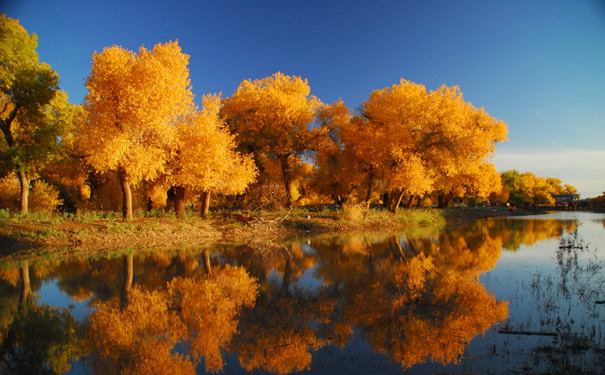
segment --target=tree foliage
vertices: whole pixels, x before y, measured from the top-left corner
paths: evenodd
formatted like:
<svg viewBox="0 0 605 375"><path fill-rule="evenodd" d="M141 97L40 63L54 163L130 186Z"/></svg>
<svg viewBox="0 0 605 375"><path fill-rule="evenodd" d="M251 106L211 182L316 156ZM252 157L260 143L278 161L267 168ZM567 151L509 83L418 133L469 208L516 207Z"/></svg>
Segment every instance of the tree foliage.
<svg viewBox="0 0 605 375"><path fill-rule="evenodd" d="M203 109L189 117L190 121L183 121L177 127L177 144L174 156L169 162L170 172L168 179L173 186L186 187L197 192L201 191L205 194L217 193L226 194L241 194L245 192L249 184L255 180L257 173L252 157L235 151L236 147L235 138L226 128L219 116L220 104L220 97L215 95L208 95L203 98Z"/></svg>
<svg viewBox="0 0 605 375"><path fill-rule="evenodd" d="M509 193L509 202L515 206L546 205L554 205L555 201L551 194L576 194L578 189L568 184L563 184L561 180L557 178L547 177L539 177L531 172L527 172L521 173L517 170L509 170L501 173L501 179L504 189Z"/></svg>
<svg viewBox="0 0 605 375"><path fill-rule="evenodd" d="M29 186L32 175L38 167L35 163L46 161L55 150L58 136L62 135L63 128L53 120L56 103L48 110L47 106L54 98L58 88L58 74L47 64L41 63L36 52L37 38L35 34L31 35L15 20L0 14L0 125L6 145L0 149L9 153L8 157L18 174L21 187L20 203L22 213L27 215ZM56 101L62 101L61 97Z"/></svg>
<svg viewBox="0 0 605 375"><path fill-rule="evenodd" d="M314 96L310 95L310 88L307 81L295 76L288 76L278 72L270 77L259 80L243 80L232 97L225 99L221 114L234 134L242 150L255 153L255 157L259 170L264 171L263 165L259 165L262 155L278 160L281 167L281 175L286 193L287 205L292 206L291 184L293 177L292 158L301 155L310 148L313 134L309 126L314 121L317 109L321 107L321 101Z"/></svg>
<svg viewBox="0 0 605 375"><path fill-rule="evenodd" d="M188 56L182 53L177 41L163 44L158 44L151 50L140 47L138 54L117 46L105 48L102 52L93 54L92 70L86 82L89 92L85 99L85 107L88 116L87 121L81 123L78 132L79 147L86 156L86 161L96 170L103 173L113 171L118 173L122 187L124 200L123 211L125 217L132 218L132 205L131 184L135 184L143 180L152 180L164 171L176 138L176 128L193 110L193 96L189 83Z"/></svg>

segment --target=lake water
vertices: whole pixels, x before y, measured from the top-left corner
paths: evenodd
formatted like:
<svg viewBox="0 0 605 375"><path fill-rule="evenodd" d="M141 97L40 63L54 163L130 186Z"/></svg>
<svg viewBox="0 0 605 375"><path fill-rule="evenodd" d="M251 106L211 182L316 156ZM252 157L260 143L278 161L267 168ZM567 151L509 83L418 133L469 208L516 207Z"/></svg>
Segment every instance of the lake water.
<svg viewBox="0 0 605 375"><path fill-rule="evenodd" d="M32 260L0 264L0 373L139 374L269 373L340 374L509 374L602 373L605 360L605 304L599 303L605 300L605 214L563 212L546 215L486 219L450 227L444 230L391 234L364 233L337 237L302 238L294 241L240 244L218 248L167 249L160 252L125 252L95 259Z"/></svg>

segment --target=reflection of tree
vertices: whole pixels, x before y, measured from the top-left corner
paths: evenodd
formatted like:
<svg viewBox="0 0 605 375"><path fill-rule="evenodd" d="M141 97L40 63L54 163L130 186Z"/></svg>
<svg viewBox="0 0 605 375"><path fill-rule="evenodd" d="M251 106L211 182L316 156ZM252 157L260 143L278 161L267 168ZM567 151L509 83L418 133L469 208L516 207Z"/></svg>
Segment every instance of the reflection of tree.
<svg viewBox="0 0 605 375"><path fill-rule="evenodd" d="M563 233L575 230L577 223L575 220L528 219L530 218L525 218L521 220L507 219L489 219L485 221L479 221L476 223L483 223L486 228L492 237L499 237L502 239L504 248L508 250L518 250L521 245L531 246L539 242L560 237Z"/></svg>
<svg viewBox="0 0 605 375"><path fill-rule="evenodd" d="M284 374L308 369L311 363L313 351L324 345L324 341L319 337L311 322L317 325L325 323L331 308L328 304L324 304L322 296L312 295L298 288L296 281L304 271L315 265L315 257L303 253L301 244L280 245L276 243L253 248L249 247L243 253L240 247L237 254L242 255L241 262L256 270L260 277L266 277L274 270L281 276L281 283L267 283L253 310L243 314L240 324L240 332L234 337L233 349L238 355L241 365L248 371L263 371Z"/></svg>
<svg viewBox="0 0 605 375"><path fill-rule="evenodd" d="M373 297L371 301L355 299L352 304L352 309L346 313L346 319L363 331L367 339L377 351L389 354L405 367L423 362L428 358L445 363L456 362L472 339L476 336L483 333L496 322L504 320L508 312L506 303L496 301L476 279L458 271L435 264L435 258L421 254L394 270L392 280L386 282L381 291L374 288L373 292L383 297ZM366 306L360 311L354 306Z"/></svg>
<svg viewBox="0 0 605 375"><path fill-rule="evenodd" d="M315 300L306 301L302 299L283 296L278 290L271 295L266 294L258 301L255 310L244 315L241 323L242 329L235 339L233 348L238 355L241 365L248 371L264 371L281 374L285 374L308 369L311 363L312 352L325 344L317 335L317 332L311 327L310 323L314 318L325 317L320 308L320 303Z"/></svg>
<svg viewBox="0 0 605 375"><path fill-rule="evenodd" d="M170 282L165 290L145 291L138 287L131 287L127 303L121 305L115 297L105 302L99 301L95 303L97 311L90 315L89 338L93 368L99 373L116 373L129 374L156 373L195 374L195 365L205 358L206 369L210 371L221 370L223 365L221 351L228 346L236 330L238 315L243 306L254 306L258 286L242 267L225 267L209 277L176 278ZM181 354L174 352L178 343L186 350Z"/></svg>
<svg viewBox="0 0 605 375"><path fill-rule="evenodd" d="M313 243L321 257L321 266L317 271L318 276L335 285L346 285L339 292L337 314L332 314L331 332L348 332L342 328L346 325L357 328L376 351L387 354L406 367L431 359L445 363L455 363L473 338L483 333L494 324L505 319L508 313L507 303L497 301L479 282L479 275L494 267L502 249L502 241L498 238L492 238L487 230L473 231L443 232L437 236L420 238L394 237L382 242L360 241L358 236L350 246L335 246L326 241Z"/></svg>
<svg viewBox="0 0 605 375"><path fill-rule="evenodd" d="M19 269L3 270L1 277L10 283L16 289L20 283L17 304L17 293L8 293L9 299L2 301L0 332L0 372L8 374L55 374L70 370L71 366L70 362L76 359L80 354L76 336L77 326L75 320L67 310L47 306L34 304L31 288L30 271L29 261L22 261Z"/></svg>

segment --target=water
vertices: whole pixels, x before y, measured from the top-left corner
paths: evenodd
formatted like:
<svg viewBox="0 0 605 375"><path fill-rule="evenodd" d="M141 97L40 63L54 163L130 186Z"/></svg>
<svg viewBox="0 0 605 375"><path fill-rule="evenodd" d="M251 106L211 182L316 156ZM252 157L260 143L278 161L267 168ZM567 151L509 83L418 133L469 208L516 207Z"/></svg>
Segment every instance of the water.
<svg viewBox="0 0 605 375"><path fill-rule="evenodd" d="M605 360L605 304L596 303L605 299L605 215L567 212L540 216L485 219L450 227L440 232L387 234L365 233L336 237L306 238L291 242L274 242L206 249L170 249L153 253L126 253L100 259L33 260L0 264L0 373L59 373L82 374L105 373L195 373L218 372L233 374L261 373L348 374L434 374L505 374L602 373Z"/></svg>

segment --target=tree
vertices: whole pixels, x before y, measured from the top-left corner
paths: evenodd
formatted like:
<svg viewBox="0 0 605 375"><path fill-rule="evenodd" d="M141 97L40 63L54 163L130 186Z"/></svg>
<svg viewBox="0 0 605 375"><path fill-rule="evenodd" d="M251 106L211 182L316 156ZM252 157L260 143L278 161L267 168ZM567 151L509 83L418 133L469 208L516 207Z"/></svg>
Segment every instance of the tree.
<svg viewBox="0 0 605 375"><path fill-rule="evenodd" d="M396 210L404 194L413 196L435 191L445 194L460 186L452 184L457 176L472 175L494 154L496 142L506 139L506 124L490 116L482 109L478 109L464 101L459 88L443 86L435 91L427 92L425 87L402 79L398 85L372 92L369 99L364 102L359 115L354 118L352 122L358 144L353 147L356 154L363 157L368 165L373 165L372 172L384 171L385 186L390 193L389 204L389 211Z"/></svg>
<svg viewBox="0 0 605 375"><path fill-rule="evenodd" d="M531 172L527 172L521 173L517 170L508 170L501 173L501 177L503 189L509 192L509 202L516 206L526 206L535 204L552 205L556 202L551 194L576 194L576 188L568 184L562 185L562 181L558 178L546 177L539 177Z"/></svg>
<svg viewBox="0 0 605 375"><path fill-rule="evenodd" d="M288 76L278 72L270 77L255 81L247 80L242 82L232 97L225 99L221 114L236 138L241 150L254 153L258 168L261 172L264 167L258 164L263 155L279 160L288 208L292 205L291 186L293 175L291 158L302 155L304 151L310 149L313 133L309 127L315 118L316 112L321 106L320 100L310 94L310 88L307 81L295 76Z"/></svg>
<svg viewBox="0 0 605 375"><path fill-rule="evenodd" d="M128 219L133 218L131 185L143 180L153 180L164 170L174 144L176 126L194 110L193 99L189 83L188 56L182 53L177 41L163 44L158 44L150 51L141 46L138 54L117 46L106 48L100 53L93 53L92 70L86 81L86 86L89 91L85 99L85 107L88 116L87 121L81 123L78 136L79 147L86 156L86 161L98 172L116 171L119 177L123 195L123 216Z"/></svg>
<svg viewBox="0 0 605 375"><path fill-rule="evenodd" d="M254 180L258 172L251 156L241 154L235 151L235 137L229 133L219 115L220 105L220 96L214 95L203 96L203 110L190 117L190 121L185 121L179 124L177 137L178 141L174 157L170 162L171 174L168 178L177 190L177 198L185 195L179 193L179 189L187 188L202 192L202 216L207 216L210 200L210 195L214 193L233 194L242 194ZM182 206L177 203L177 207Z"/></svg>
<svg viewBox="0 0 605 375"><path fill-rule="evenodd" d="M36 34L31 35L15 20L0 14L0 89L1 93L0 102L0 128L3 132L7 150L18 175L21 187L20 201L22 214L27 215L29 186L32 174L35 170L31 163L49 155L52 149L44 147L57 142L58 130L53 122L49 123L44 108L50 103L58 89L58 74L47 64L41 63L35 50L37 46L37 38Z"/></svg>

